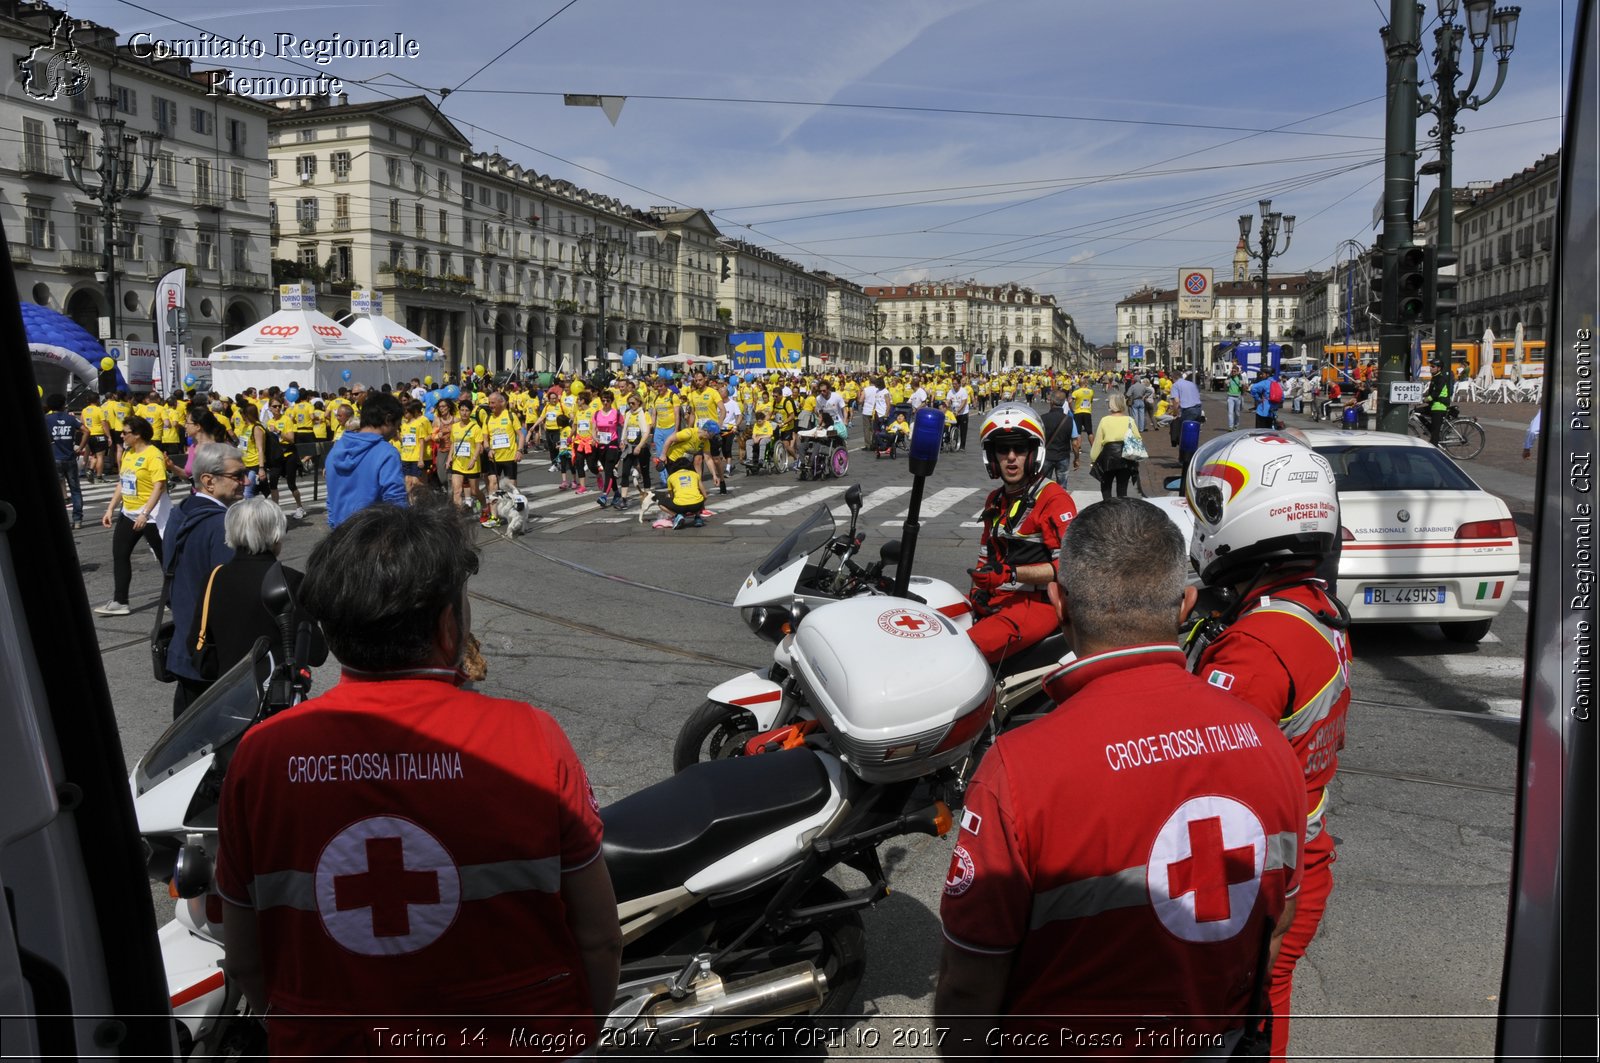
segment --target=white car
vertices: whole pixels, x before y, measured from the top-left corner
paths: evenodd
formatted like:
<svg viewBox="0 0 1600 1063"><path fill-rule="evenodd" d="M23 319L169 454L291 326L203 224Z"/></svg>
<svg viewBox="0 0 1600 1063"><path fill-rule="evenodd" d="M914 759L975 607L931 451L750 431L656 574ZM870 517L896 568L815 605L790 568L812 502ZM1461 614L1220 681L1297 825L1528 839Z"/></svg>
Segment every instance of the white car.
<svg viewBox="0 0 1600 1063"><path fill-rule="evenodd" d="M1515 525L1506 502L1481 488L1435 445L1411 436L1377 432L1302 430L1289 433L1304 441L1331 463L1337 478L1341 510L1342 540L1337 592L1356 622L1438 623L1447 639L1468 644L1480 642L1510 598L1519 576L1520 549Z"/></svg>

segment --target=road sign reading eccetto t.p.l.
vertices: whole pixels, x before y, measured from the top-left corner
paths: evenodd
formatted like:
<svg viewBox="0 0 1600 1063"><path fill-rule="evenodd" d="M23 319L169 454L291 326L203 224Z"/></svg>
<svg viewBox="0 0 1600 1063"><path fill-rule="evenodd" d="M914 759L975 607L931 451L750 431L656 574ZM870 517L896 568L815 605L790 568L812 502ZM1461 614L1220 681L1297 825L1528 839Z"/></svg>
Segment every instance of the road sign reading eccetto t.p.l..
<svg viewBox="0 0 1600 1063"><path fill-rule="evenodd" d="M1177 296L1179 320L1212 318L1214 301L1213 282L1213 270L1207 266L1180 269Z"/></svg>

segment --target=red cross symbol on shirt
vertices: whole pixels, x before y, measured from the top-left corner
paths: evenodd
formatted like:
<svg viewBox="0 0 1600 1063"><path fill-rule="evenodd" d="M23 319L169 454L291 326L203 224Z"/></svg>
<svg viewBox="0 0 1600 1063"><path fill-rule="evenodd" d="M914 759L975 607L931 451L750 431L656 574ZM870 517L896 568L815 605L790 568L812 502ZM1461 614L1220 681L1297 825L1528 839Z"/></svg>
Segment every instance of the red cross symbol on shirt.
<svg viewBox="0 0 1600 1063"><path fill-rule="evenodd" d="M1255 848L1250 845L1225 849L1221 817L1213 816L1188 823L1191 856L1171 863L1167 868L1169 893L1174 899L1192 891L1195 895L1194 911L1196 922L1226 921L1230 918L1231 908L1228 889L1231 885L1251 881L1255 874Z"/></svg>
<svg viewBox="0 0 1600 1063"><path fill-rule="evenodd" d="M440 900L438 874L434 871L409 871L404 866L404 850L402 837L366 838L367 872L337 876L333 877L337 911L372 908L373 937L404 937L410 933L409 904L438 904Z"/></svg>
<svg viewBox="0 0 1600 1063"><path fill-rule="evenodd" d="M918 631L925 626L927 622L922 619L909 614L902 614L893 621L894 625L911 631Z"/></svg>

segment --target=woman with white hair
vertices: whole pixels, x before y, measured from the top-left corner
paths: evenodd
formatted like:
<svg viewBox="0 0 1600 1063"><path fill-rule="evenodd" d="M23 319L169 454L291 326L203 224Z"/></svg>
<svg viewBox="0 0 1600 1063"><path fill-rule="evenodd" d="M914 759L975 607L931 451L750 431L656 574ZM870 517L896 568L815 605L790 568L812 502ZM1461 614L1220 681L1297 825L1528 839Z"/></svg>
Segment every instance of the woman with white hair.
<svg viewBox="0 0 1600 1063"><path fill-rule="evenodd" d="M262 585L269 571L280 564L278 557L287 527L287 516L276 503L258 495L235 503L224 517L225 543L234 550L234 558L217 569L198 607L193 628L197 644L207 650L195 658L210 660L205 679L215 679L249 654L258 638L266 635L276 648L280 637L277 618L262 601ZM327 647L314 621L311 657L303 664L320 665L327 657ZM300 571L283 564L282 569L291 592L297 597L303 577ZM311 619L297 607L297 621Z"/></svg>

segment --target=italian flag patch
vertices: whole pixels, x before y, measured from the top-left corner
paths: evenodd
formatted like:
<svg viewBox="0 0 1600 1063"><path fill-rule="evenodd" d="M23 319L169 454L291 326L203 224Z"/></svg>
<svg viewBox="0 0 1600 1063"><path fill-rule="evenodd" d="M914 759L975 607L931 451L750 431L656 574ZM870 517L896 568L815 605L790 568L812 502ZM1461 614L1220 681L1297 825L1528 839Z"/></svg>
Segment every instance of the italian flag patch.
<svg viewBox="0 0 1600 1063"><path fill-rule="evenodd" d="M1233 674L1221 671L1213 671L1207 676L1206 683L1222 690L1230 690L1234 683L1235 678Z"/></svg>
<svg viewBox="0 0 1600 1063"><path fill-rule="evenodd" d="M1501 580L1492 582L1486 581L1480 583L1474 600L1496 599L1501 598L1507 581Z"/></svg>

